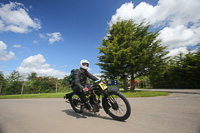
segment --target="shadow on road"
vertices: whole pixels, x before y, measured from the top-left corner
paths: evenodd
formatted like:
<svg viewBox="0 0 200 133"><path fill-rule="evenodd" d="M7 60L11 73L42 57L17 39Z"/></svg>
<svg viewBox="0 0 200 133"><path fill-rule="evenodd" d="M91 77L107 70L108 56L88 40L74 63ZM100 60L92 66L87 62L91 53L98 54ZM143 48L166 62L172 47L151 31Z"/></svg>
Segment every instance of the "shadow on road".
<svg viewBox="0 0 200 133"><path fill-rule="evenodd" d="M4 133L3 132L0 124L0 133Z"/></svg>
<svg viewBox="0 0 200 133"><path fill-rule="evenodd" d="M83 118L93 117L109 120L114 120L112 118L104 116L100 116L100 114L92 113L93 112L89 112L77 113L73 111L75 110L69 109L61 111L64 112L68 115L72 116L78 119Z"/></svg>

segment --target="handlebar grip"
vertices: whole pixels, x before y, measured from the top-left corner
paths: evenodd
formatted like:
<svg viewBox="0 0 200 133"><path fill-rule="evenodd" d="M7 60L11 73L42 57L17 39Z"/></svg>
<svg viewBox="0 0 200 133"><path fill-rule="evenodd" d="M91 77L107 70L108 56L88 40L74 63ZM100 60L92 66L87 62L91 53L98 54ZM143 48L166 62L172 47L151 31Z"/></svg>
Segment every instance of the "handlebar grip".
<svg viewBox="0 0 200 133"><path fill-rule="evenodd" d="M97 83L101 81L101 79L97 80L94 82Z"/></svg>

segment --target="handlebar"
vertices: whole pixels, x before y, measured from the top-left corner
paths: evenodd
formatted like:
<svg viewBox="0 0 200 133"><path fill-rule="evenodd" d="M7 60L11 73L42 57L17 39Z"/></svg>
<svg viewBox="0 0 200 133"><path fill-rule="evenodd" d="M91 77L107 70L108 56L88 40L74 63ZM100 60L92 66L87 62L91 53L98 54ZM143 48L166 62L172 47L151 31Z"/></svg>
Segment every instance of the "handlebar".
<svg viewBox="0 0 200 133"><path fill-rule="evenodd" d="M100 79L98 80L97 81L96 79L95 84L98 83L99 83L103 80Z"/></svg>

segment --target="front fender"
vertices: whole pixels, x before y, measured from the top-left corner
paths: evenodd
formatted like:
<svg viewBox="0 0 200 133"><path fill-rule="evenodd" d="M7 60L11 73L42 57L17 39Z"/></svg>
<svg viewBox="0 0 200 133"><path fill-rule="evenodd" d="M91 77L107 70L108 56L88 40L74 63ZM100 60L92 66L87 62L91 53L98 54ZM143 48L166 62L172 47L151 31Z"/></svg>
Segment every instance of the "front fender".
<svg viewBox="0 0 200 133"><path fill-rule="evenodd" d="M112 94L114 92L119 92L119 88L115 87L108 87L108 92L107 90L108 94Z"/></svg>
<svg viewBox="0 0 200 133"><path fill-rule="evenodd" d="M119 89L116 87L108 87L107 91L104 91L104 93L102 99L102 105L104 109L104 111L108 114L111 112L109 111L110 105L108 103L107 98L108 96L113 94L114 93L119 93Z"/></svg>

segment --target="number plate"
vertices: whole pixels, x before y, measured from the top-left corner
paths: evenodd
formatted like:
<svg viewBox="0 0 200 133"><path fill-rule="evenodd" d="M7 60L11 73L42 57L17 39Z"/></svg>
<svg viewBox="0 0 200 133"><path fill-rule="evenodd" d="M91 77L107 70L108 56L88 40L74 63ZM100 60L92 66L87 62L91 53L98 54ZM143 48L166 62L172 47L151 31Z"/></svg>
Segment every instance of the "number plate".
<svg viewBox="0 0 200 133"><path fill-rule="evenodd" d="M103 90L107 89L107 85L101 82L100 84L99 82L99 85L102 89Z"/></svg>

